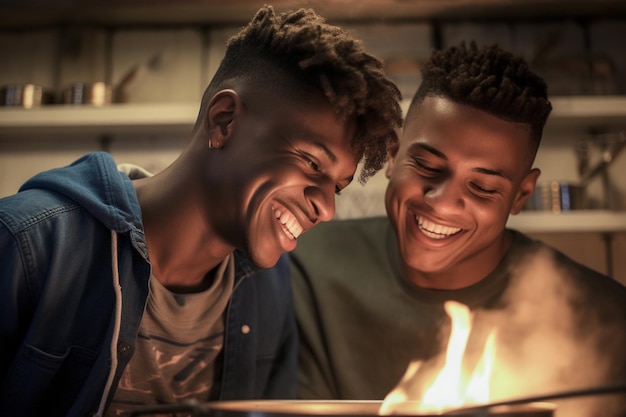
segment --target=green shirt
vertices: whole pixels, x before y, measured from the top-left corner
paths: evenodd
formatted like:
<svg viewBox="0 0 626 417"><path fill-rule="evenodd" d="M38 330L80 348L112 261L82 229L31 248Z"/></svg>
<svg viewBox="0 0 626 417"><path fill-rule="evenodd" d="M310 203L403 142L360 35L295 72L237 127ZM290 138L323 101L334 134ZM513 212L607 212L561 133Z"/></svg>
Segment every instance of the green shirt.
<svg viewBox="0 0 626 417"><path fill-rule="evenodd" d="M306 399L381 400L396 386L411 361L424 360L424 373L434 369L445 351L450 329L450 322L443 309L444 300L455 300L468 305L474 312L474 325L466 353L469 359L481 353L485 338L491 329L497 328L497 348L500 361L491 398L510 397L507 381L514 376L516 394L545 394L547 390L579 386L584 387L626 377L626 288L614 280L578 264L556 251L515 231L511 250L491 274L472 286L457 290L436 290L419 288L404 279L400 271L395 233L386 217L334 221L320 225L299 238L297 249L291 253L292 279L300 338L299 397ZM581 372L581 368L592 368L576 359L581 356L593 362L598 372Z"/></svg>

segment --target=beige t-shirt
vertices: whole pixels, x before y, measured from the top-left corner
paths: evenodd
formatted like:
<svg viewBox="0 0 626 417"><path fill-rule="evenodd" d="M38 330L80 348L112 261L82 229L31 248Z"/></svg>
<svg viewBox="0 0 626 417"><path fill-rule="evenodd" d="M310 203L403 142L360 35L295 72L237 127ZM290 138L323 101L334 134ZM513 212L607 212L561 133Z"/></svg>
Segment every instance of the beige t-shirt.
<svg viewBox="0 0 626 417"><path fill-rule="evenodd" d="M229 256L218 266L212 286L201 293L177 294L168 290L152 276L150 280L150 290L145 312L140 325L135 352L123 374L112 402L105 413L106 417L119 416L139 406L180 402L193 399L204 403L213 398L212 393L219 387L222 351L224 335L225 309L233 290L234 280L234 256Z"/></svg>

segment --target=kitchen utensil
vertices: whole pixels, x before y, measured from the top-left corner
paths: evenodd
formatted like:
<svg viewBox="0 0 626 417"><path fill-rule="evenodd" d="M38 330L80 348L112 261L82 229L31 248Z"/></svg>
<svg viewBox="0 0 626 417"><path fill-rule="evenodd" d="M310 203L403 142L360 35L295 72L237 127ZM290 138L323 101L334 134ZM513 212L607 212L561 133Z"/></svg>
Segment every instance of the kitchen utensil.
<svg viewBox="0 0 626 417"><path fill-rule="evenodd" d="M62 101L64 104L81 105L90 104L88 105L100 106L112 103L113 99L113 90L112 86L104 82L95 82L89 83L80 82L72 84L63 91L62 96Z"/></svg>
<svg viewBox="0 0 626 417"><path fill-rule="evenodd" d="M29 83L24 84L12 84L6 85L0 88L0 105L10 107L10 106L27 108L31 108L46 104L50 104L54 102L54 95L51 90L47 89L40 85Z"/></svg>
<svg viewBox="0 0 626 417"><path fill-rule="evenodd" d="M602 386L590 387L574 390L563 391L540 395L500 401L477 406L470 406L462 407L443 413L445 415L454 415L467 412L488 409L494 407L505 405L514 405L541 402L542 401L562 399L587 396L612 394L619 393L626 393L626 382L621 382Z"/></svg>
<svg viewBox="0 0 626 417"><path fill-rule="evenodd" d="M184 412L190 413L194 417L308 417L316 416L331 417L377 417L382 403L376 400L368 401L320 400L309 401L305 400L243 400L241 401L220 401L205 403L191 401L179 404L168 404L140 407L129 415L134 416L140 416ZM626 381L611 384L557 392L534 396L516 398L475 406L460 407L435 416L447 415L475 417L487 417L491 416L504 417L534 417L553 416L555 405L544 401L569 398L622 393L626 393ZM414 402L404 402L405 407L392 415L419 417L430 417L429 415L412 413Z"/></svg>
<svg viewBox="0 0 626 417"><path fill-rule="evenodd" d="M606 171L609 166L617 157L623 150L626 146L626 131L622 131L619 135L620 139L613 147L612 149L607 149L602 155L602 159L597 165L590 169L585 173L581 179L580 184L581 186L586 187L591 180L595 178L599 175Z"/></svg>
<svg viewBox="0 0 626 417"><path fill-rule="evenodd" d="M155 70L159 68L161 64L161 55L157 54L145 62L134 66L128 71L116 85L112 85L103 81L89 82L91 83L81 82L73 83L62 91L62 102L65 104L80 105L89 105L100 106L113 103L119 103L127 101L126 92L127 87L149 71Z"/></svg>

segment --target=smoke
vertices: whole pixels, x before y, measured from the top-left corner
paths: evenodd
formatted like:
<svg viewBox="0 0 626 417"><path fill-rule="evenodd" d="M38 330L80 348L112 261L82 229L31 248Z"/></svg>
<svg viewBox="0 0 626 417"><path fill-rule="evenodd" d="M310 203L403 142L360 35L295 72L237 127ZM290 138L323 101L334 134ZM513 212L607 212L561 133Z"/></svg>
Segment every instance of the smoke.
<svg viewBox="0 0 626 417"><path fill-rule="evenodd" d="M508 275L510 280L504 293L494 301L495 305L473 311L472 328L463 358L463 377L472 375L484 351L487 338L495 331L495 351L489 381L489 401L494 402L553 394L626 382L626 300L623 289L611 281L566 259L563 255L541 245L530 247L526 253L515 253L509 263L513 266ZM398 385L387 397L380 414L392 414L409 401L420 401L442 369L444 352L429 360L413 362ZM547 401L557 405L554 417L626 417L626 393L597 395ZM447 386L447 396L453 394L453 386ZM415 408L415 403L406 406Z"/></svg>
<svg viewBox="0 0 626 417"><path fill-rule="evenodd" d="M488 330L495 327L497 331L497 353L491 381L491 401L544 394L603 385L615 381L615 376L625 379L624 352L624 329L597 310L595 303L597 294L590 293L595 286L580 285L581 279L573 274L573 269L563 270L562 263L555 264L553 251L543 250L530 256L512 272L511 282L503 298L504 304L493 310L481 310L476 312L474 324L475 330L474 343L468 347L467 357L475 356L483 343L484 336ZM624 415L624 401L617 396L596 396L557 401L556 416L579 417Z"/></svg>

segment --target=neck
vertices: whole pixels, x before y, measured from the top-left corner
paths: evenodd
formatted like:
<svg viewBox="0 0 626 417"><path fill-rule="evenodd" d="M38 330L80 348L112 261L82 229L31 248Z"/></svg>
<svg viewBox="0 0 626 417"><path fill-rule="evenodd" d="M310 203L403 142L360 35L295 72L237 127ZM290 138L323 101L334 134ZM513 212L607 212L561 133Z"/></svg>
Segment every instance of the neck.
<svg viewBox="0 0 626 417"><path fill-rule="evenodd" d="M135 181L135 186L142 212L143 224L153 274L166 288L175 290L201 288L206 281L207 274L224 260L235 249L219 237L210 221L207 199L198 199L207 192L198 192L199 186L197 181L186 179L167 169L153 177Z"/></svg>

